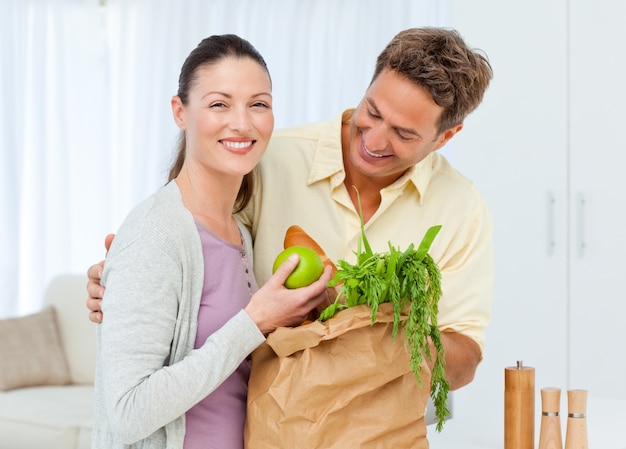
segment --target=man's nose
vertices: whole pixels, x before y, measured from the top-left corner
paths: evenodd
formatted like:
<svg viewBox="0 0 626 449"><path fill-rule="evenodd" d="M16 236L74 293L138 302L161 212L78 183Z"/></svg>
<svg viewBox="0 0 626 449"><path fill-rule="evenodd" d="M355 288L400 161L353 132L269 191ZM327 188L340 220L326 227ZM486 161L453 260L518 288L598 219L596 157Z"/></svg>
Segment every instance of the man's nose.
<svg viewBox="0 0 626 449"><path fill-rule="evenodd" d="M385 125L377 124L369 129L366 134L364 139L364 143L366 147L369 151L374 152L385 150L387 148L389 140L387 136L387 131Z"/></svg>

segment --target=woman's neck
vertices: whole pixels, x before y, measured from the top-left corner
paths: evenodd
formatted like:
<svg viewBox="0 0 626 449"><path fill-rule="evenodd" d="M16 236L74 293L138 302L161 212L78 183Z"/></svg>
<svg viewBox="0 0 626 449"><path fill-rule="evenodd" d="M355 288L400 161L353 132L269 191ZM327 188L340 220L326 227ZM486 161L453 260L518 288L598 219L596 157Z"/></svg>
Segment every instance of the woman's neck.
<svg viewBox="0 0 626 449"><path fill-rule="evenodd" d="M237 179L233 177L226 179L209 174L200 175L191 173L183 168L175 180L179 188L185 206L199 222L215 235L233 244L240 244L241 240L238 227L232 213L234 205L241 183L241 178Z"/></svg>

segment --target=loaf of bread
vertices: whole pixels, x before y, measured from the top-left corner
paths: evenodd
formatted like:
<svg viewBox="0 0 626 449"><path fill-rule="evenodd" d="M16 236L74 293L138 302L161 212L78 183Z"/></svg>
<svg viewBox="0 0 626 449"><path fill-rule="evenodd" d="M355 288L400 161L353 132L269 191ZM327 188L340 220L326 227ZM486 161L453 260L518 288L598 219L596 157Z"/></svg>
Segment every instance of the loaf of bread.
<svg viewBox="0 0 626 449"><path fill-rule="evenodd" d="M329 259L320 245L299 226L293 225L288 228L285 235L284 244L284 248L295 246L304 246L309 248L316 252L320 257L324 265L330 266L332 270L332 275L334 276L337 269L335 264Z"/></svg>

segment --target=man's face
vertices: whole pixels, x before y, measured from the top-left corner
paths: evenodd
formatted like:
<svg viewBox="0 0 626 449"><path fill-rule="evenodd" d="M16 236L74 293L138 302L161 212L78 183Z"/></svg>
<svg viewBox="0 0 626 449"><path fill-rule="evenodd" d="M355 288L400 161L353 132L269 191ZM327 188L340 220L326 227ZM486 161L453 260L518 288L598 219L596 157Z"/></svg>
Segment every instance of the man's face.
<svg viewBox="0 0 626 449"><path fill-rule="evenodd" d="M355 176L375 177L376 181L388 185L400 177L406 170L422 160L430 153L442 147L463 125L459 125L441 134L437 134L437 124L443 108L437 105L426 91L412 83L394 71L384 70L370 86L354 114L351 123L349 151L346 170Z"/></svg>

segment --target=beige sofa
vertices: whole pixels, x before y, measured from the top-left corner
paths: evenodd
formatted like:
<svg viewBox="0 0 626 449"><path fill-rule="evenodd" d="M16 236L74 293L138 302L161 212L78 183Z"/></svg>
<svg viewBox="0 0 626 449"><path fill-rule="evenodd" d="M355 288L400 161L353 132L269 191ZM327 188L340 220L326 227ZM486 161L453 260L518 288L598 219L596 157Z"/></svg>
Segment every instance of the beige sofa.
<svg viewBox="0 0 626 449"><path fill-rule="evenodd" d="M95 325L88 320L85 305L87 276L70 274L60 276L52 280L45 294L45 306L41 313L9 320L0 320L0 391L0 415L0 449L87 449L91 446L92 403L95 360Z"/></svg>

